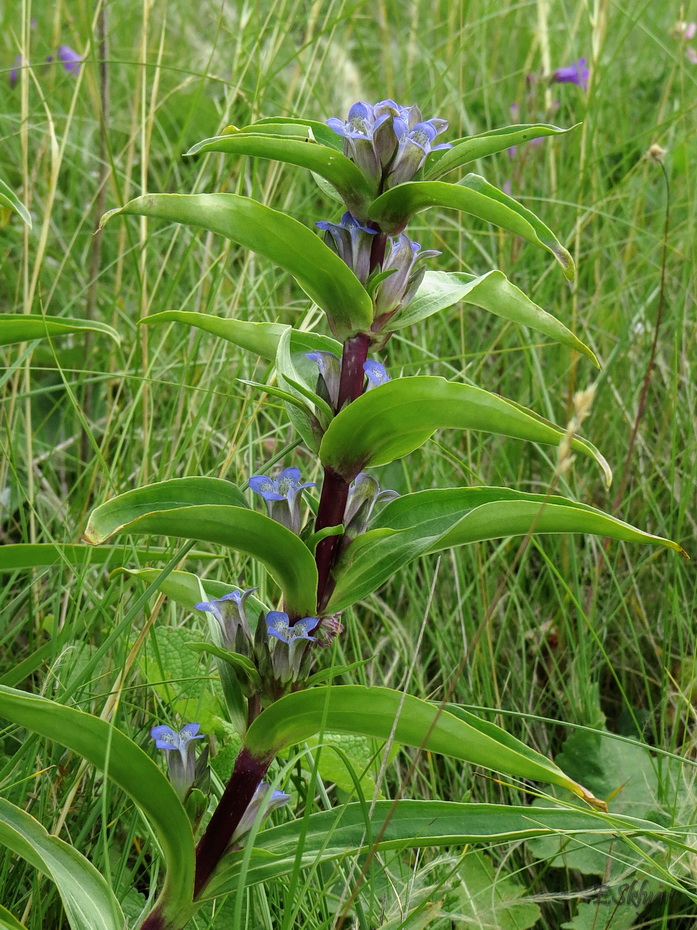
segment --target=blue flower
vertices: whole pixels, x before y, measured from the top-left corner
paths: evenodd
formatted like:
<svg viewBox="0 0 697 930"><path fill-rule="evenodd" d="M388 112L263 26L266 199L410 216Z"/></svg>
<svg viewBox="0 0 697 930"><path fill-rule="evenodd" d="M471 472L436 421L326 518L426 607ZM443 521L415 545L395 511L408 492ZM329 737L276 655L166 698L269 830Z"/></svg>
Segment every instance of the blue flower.
<svg viewBox="0 0 697 930"><path fill-rule="evenodd" d="M436 149L451 147L446 143L436 146L432 145L434 138L446 129L448 124L445 120L434 118L424 121L420 109L416 106L404 107L389 98L372 105L362 100L351 107L346 121L333 117L326 122L336 132L344 137L344 154L351 158L372 181L384 183L389 177L388 187L412 178L423 164L428 153Z"/></svg>
<svg viewBox="0 0 697 930"><path fill-rule="evenodd" d="M258 786L251 800L231 837L231 843L236 843L241 837L252 829L261 809L263 809L261 816L262 820L266 818L275 810L287 804L291 796L279 790L274 790L268 797L270 787L267 782L261 781Z"/></svg>
<svg viewBox="0 0 697 930"><path fill-rule="evenodd" d="M344 517L345 534L349 539L353 539L364 532L367 528L374 508L377 504L387 502L399 496L398 492L389 489L381 490L377 480L365 472L360 472L350 486Z"/></svg>
<svg viewBox="0 0 697 930"><path fill-rule="evenodd" d="M316 482L309 482L300 484L300 470L294 466L283 470L275 480L265 475L255 475L250 478L248 484L251 489L262 496L267 503L270 517L281 523L295 533L300 533L300 495L303 489L316 486Z"/></svg>
<svg viewBox="0 0 697 930"><path fill-rule="evenodd" d="M364 372L370 383L368 389L372 386L377 387L391 380L391 378L383 364L374 360L367 360L363 365Z"/></svg>
<svg viewBox="0 0 697 930"><path fill-rule="evenodd" d="M230 592L217 599L207 602L201 602L194 605L196 609L212 613L218 623L220 630L221 645L228 650L246 655L249 654L253 641L246 615L245 605L248 598L258 588L254 587L243 591L236 591Z"/></svg>
<svg viewBox="0 0 697 930"><path fill-rule="evenodd" d="M62 62L65 69L68 74L78 75L83 61L82 57L73 49L67 45L60 45L57 50L57 58Z"/></svg>
<svg viewBox="0 0 697 930"><path fill-rule="evenodd" d="M568 66L562 67L554 71L551 77L552 82L557 83L572 83L582 88L583 90L587 90L589 74L589 70L586 66L586 58L582 57L577 61Z"/></svg>
<svg viewBox="0 0 697 930"><path fill-rule="evenodd" d="M195 757L193 740L203 739L205 735L197 733L201 725L197 723L188 723L178 733L166 725L157 725L151 729L150 735L155 741L157 748L173 753L167 757L168 770L171 782L180 799L184 801L195 780Z"/></svg>
<svg viewBox="0 0 697 930"><path fill-rule="evenodd" d="M333 352L318 350L306 354L307 358L316 363L319 369L318 392L330 405L335 412L337 411L340 385L341 369L341 360Z"/></svg>
<svg viewBox="0 0 697 930"><path fill-rule="evenodd" d="M363 226L347 211L342 215L341 222L337 224L326 221L320 221L314 224L325 232L324 241L352 270L361 283L365 284L370 272L372 240L376 234L376 230Z"/></svg>
<svg viewBox="0 0 697 930"><path fill-rule="evenodd" d="M394 271L376 286L374 297L375 313L374 331L378 331L397 310L407 305L415 295L422 281L426 269L419 266L427 259L442 254L436 250L421 250L420 244L410 240L404 232L390 239L390 251L382 266L383 271Z"/></svg>
<svg viewBox="0 0 697 930"><path fill-rule="evenodd" d="M273 649L272 657L274 672L279 681L284 682L297 679L300 673L300 667L305 654L305 643L317 641L311 634L321 623L317 617L308 617L298 620L291 625L288 614L281 611L270 611L266 617L266 623L268 635L278 640ZM287 649L282 648L287 645Z"/></svg>

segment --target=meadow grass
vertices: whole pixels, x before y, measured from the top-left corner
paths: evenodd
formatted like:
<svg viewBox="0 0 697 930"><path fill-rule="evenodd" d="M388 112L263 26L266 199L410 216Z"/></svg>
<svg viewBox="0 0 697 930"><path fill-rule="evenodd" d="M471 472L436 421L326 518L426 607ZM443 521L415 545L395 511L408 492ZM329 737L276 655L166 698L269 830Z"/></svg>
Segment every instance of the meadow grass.
<svg viewBox="0 0 697 930"><path fill-rule="evenodd" d="M0 478L2 543L79 541L90 509L110 495L159 479L205 473L242 483L296 441L280 405L237 379L262 380L266 371L251 357L216 338L173 327L137 327L138 319L164 309L183 309L309 327L318 316L287 274L219 237L147 220L118 220L94 237L100 213L144 192L230 191L252 196L309 224L338 211L301 169L227 156L180 157L191 144L224 128L275 114L325 119L343 114L354 100L392 97L450 121L450 139L506 124L516 102L522 122L547 120L576 130L544 144L489 158L475 169L534 209L571 249L579 267L578 284L570 290L544 251L451 212L419 214L410 230L423 246L442 249L438 268L481 273L497 266L594 349L603 363L599 373L575 353L461 305L393 337L382 357L392 372L463 378L525 404L562 425L571 417L575 391L597 384L585 432L615 468L615 487L607 492L595 467L582 460L561 477L558 490L695 550L696 387L695 234L697 68L670 32L676 20L695 18L695 4L553 0L500 5L490 0L383 2L263 0L249 3L111 2L100 19L94 5L69 0L33 7L24 0L0 11L2 61L8 71L20 48L28 65L17 87L0 73L0 173L32 211L31 232L13 218L0 231L2 309L91 318L116 326L122 341L64 339L4 349ZM657 799L672 814L694 797L697 592L693 566L667 551L576 536L478 544L415 563L347 616L338 661L373 657L356 679L477 707L538 749L554 756L573 727L600 727L684 757L680 794ZM204 663L162 658L153 628L203 629L202 621L136 581L101 567L56 567L2 575L0 680L106 715L146 747L149 727L182 709L211 715L209 692L191 679L213 674ZM91 858L136 915L158 880L139 815L109 780L52 744L10 727L0 743L2 793ZM381 484L401 492L448 485L499 484L544 493L555 471L554 451L479 434L443 433L410 457L379 470ZM360 927L485 926L457 910L461 850L378 857L367 873L346 925ZM306 871L199 914L195 927L306 928L334 926L357 875L350 863ZM412 768L402 752L379 775L385 796L522 802L521 788L431 755ZM573 894L592 880L552 867L520 845L490 848L491 860L521 882L523 898L542 902L539 927L556 928L572 914ZM0 900L32 930L65 926L53 886L29 866L0 851ZM248 587L264 581L248 560L220 552L214 561L184 560L186 569ZM333 804L342 792L317 786L298 755L288 774L296 811ZM684 895L652 909L642 926L692 927L694 904ZM585 54L592 74L587 94L573 85L548 85L540 76ZM86 55L79 76L43 60L64 42ZM314 463L296 451L287 456L312 480ZM422 909L406 921L410 908L445 900L444 916ZM47 643L49 647L17 677L15 668ZM662 164L646 155L652 143L667 149ZM615 926L602 911L594 927ZM169 559L181 552L181 541L172 540Z"/></svg>

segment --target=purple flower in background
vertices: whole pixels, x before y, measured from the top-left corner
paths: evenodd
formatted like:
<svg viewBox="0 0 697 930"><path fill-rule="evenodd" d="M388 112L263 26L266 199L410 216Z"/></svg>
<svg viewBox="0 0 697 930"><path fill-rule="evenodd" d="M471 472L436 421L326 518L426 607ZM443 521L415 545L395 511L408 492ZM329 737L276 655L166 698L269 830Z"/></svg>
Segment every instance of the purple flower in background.
<svg viewBox="0 0 697 930"><path fill-rule="evenodd" d="M193 740L204 739L204 734L197 734L201 724L195 723L188 723L178 733L166 725L157 725L151 729L150 734L155 741L157 748L168 752L167 762L170 779L180 799L184 801L195 780L195 758Z"/></svg>
<svg viewBox="0 0 697 930"><path fill-rule="evenodd" d="M19 70L22 66L23 62L22 56L17 54L14 61L14 67L10 71L8 77L9 84L11 88L15 87L19 79Z"/></svg>
<svg viewBox="0 0 697 930"><path fill-rule="evenodd" d="M269 816L273 811L285 805L290 799L290 795L278 790L271 791L271 796L267 799L270 787L267 782L261 781L258 786L250 802L238 824L231 838L231 843L235 843L245 834L251 830L261 809L263 809L262 820Z"/></svg>
<svg viewBox="0 0 697 930"><path fill-rule="evenodd" d="M382 363L374 360L367 360L363 365L364 372L370 383L370 386L377 387L391 380L390 376Z"/></svg>
<svg viewBox="0 0 697 930"><path fill-rule="evenodd" d="M266 623L268 635L277 639L272 656L274 672L277 678L282 682L297 679L305 652L305 644L309 642L316 642L316 637L311 634L320 623L319 618L309 617L297 620L292 626L287 613L280 611L270 611L266 617ZM289 647L284 650L283 646Z"/></svg>
<svg viewBox="0 0 697 930"><path fill-rule="evenodd" d="M316 486L316 482L309 482L300 484L300 470L295 467L283 469L276 480L264 475L254 475L249 480L249 487L265 499L271 518L282 524L295 533L300 532L300 507L299 503L300 493L303 489Z"/></svg>
<svg viewBox="0 0 697 930"><path fill-rule="evenodd" d="M57 50L57 59L62 62L65 69L68 74L78 76L83 58L73 49L67 45L60 45Z"/></svg>
<svg viewBox="0 0 697 930"><path fill-rule="evenodd" d="M568 66L562 67L553 72L551 79L553 83L573 83L585 90L587 89L589 74L589 70L586 66L586 58L582 57L577 61Z"/></svg>
<svg viewBox="0 0 697 930"><path fill-rule="evenodd" d="M347 211L343 215L339 224L323 221L316 222L316 226L325 232L324 241L352 270L361 283L365 284L370 272L370 264L373 238L376 234L376 230L363 226Z"/></svg>
<svg viewBox="0 0 697 930"><path fill-rule="evenodd" d="M243 591L233 591L209 602L201 602L194 605L196 609L212 613L219 625L221 642L222 646L228 650L243 654L249 654L253 639L246 615L245 605L248 598L258 588L254 587Z"/></svg>

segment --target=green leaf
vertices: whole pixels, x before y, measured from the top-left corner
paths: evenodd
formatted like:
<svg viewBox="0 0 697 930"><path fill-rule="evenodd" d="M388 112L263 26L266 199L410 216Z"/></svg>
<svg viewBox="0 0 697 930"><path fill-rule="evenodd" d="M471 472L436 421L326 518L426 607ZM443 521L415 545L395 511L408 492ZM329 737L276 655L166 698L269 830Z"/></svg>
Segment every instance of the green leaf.
<svg viewBox="0 0 697 930"><path fill-rule="evenodd" d="M471 487L420 491L402 496L387 504L372 522L368 531L353 541L343 555L334 572L336 583L327 610L336 612L365 597L416 558L452 547L490 539L529 534L582 532L633 542L664 546L682 553L681 547L670 540L649 534L597 509L560 496L535 494L494 487Z"/></svg>
<svg viewBox="0 0 697 930"><path fill-rule="evenodd" d="M77 753L101 770L131 798L140 809L158 840L166 865L166 876L160 899L165 913L173 917L187 911L192 902L194 871L194 844L189 820L171 784L152 759L122 732L102 719L29 693L0 686L0 715Z"/></svg>
<svg viewBox="0 0 697 930"><path fill-rule="evenodd" d="M393 732L397 742L450 756L469 763L520 777L561 785L589 801L593 797L552 762L492 724L485 723L467 712L458 710L458 716L412 696L386 688L336 685L331 687L311 689L287 695L271 705L251 724L246 737L246 744L251 753L260 758L271 756L320 732L341 732L387 740Z"/></svg>
<svg viewBox="0 0 697 930"><path fill-rule="evenodd" d="M263 563L283 592L287 610L302 616L314 616L316 604L317 572L312 555L295 534L267 516L244 507L225 504L223 500L234 501L241 492L233 485L218 479L175 479L125 493L96 508L90 517L84 538L96 545L118 532L137 534L180 536L227 546L252 556ZM221 503L183 505L187 499L192 501L206 495L219 497ZM214 482L228 489L218 488L205 482Z"/></svg>
<svg viewBox="0 0 697 930"><path fill-rule="evenodd" d="M24 924L20 923L9 910L7 910L4 906L0 905L0 926L1 930L27 930Z"/></svg>
<svg viewBox="0 0 697 930"><path fill-rule="evenodd" d="M166 194L143 196L105 214L101 221L101 227L115 214L142 215L200 227L222 235L270 259L292 274L306 293L326 314L334 334L342 341L358 332L370 329L373 313L372 301L352 271L317 235L297 220L247 198L232 193L190 195Z"/></svg>
<svg viewBox="0 0 697 930"><path fill-rule="evenodd" d="M239 129L233 126L226 127L223 134L239 132L266 133L306 139L311 134L319 143L333 148L339 151L343 150L343 138L331 129L326 123L308 119L279 117L268 117Z"/></svg>
<svg viewBox="0 0 697 930"><path fill-rule="evenodd" d="M235 669L241 670L254 683L257 688L261 689L262 685L257 669L253 662L247 657L237 653L230 652L215 645L207 642L191 642L188 647L193 651L208 654L220 659L228 664Z"/></svg>
<svg viewBox="0 0 697 930"><path fill-rule="evenodd" d="M395 801L377 801L369 810L359 802L313 814L306 820L297 820L259 831L253 841L254 846L249 863L245 863L245 850L235 851L224 858L202 896L210 898L238 890L241 875L247 887L292 873L297 866L312 868L323 862L346 858L347 851L362 854L373 848L377 850L434 847L450 847L472 843L497 843L515 841L535 836L562 835L629 837L642 834L661 837L667 832L654 823L617 816L612 818L590 810L461 803L432 800L402 800Z"/></svg>
<svg viewBox="0 0 697 930"><path fill-rule="evenodd" d="M32 227L32 221L29 212L25 206L10 187L0 178L0 206L8 209L17 213L26 225L30 228Z"/></svg>
<svg viewBox="0 0 697 930"><path fill-rule="evenodd" d="M169 559L173 556L171 549L158 547L143 549L133 547L117 546L102 550L95 549L92 545L74 544L37 543L39 544L10 544L0 547L0 574L18 570L47 567L62 563L74 568L88 566L131 561L136 558L148 561L159 559ZM189 556L209 560L220 557L214 554L192 550Z"/></svg>
<svg viewBox="0 0 697 930"><path fill-rule="evenodd" d="M154 325L170 322L180 322L206 331L222 338L269 361L275 361L280 339L284 332L291 329L291 351L306 352L317 350L329 351L341 355L342 348L340 343L330 337L310 332L301 332L283 324L264 322L254 322L216 317L203 313L173 310L160 312L141 319L140 323L146 325Z"/></svg>
<svg viewBox="0 0 697 930"><path fill-rule="evenodd" d="M192 476L167 480L131 490L110 499L92 511L83 538L95 546L138 518L156 511L205 504L227 505L246 508L247 503L243 494L233 483L222 479L202 476Z"/></svg>
<svg viewBox="0 0 697 930"><path fill-rule="evenodd" d="M317 142L311 133L304 138L294 136L254 132L254 126L250 128L200 141L187 152L187 156L209 152L244 155L271 159L306 168L330 182L344 201L352 214L361 221L367 220L366 208L375 195L375 185L371 184L361 170L347 157L336 149Z"/></svg>
<svg viewBox="0 0 697 930"><path fill-rule="evenodd" d="M450 171L482 158L505 150L512 146L525 144L536 138L564 134L576 128L575 126L565 129L549 124L522 124L497 129L454 141L451 149L434 152L430 154L426 164L425 179L435 181Z"/></svg>
<svg viewBox="0 0 697 930"><path fill-rule="evenodd" d="M339 413L328 427L321 444L320 454L323 465L333 468L346 479L352 479L365 467L386 464L420 447L440 428L473 429L551 445L558 445L566 432L533 412L499 396L469 385L451 382L439 377L417 376L392 380L362 395ZM594 459L603 470L608 486L612 476L608 464L595 447L585 439L574 437L571 442L571 448Z"/></svg>
<svg viewBox="0 0 697 930"><path fill-rule="evenodd" d="M16 855L25 859L33 866L53 880L59 892L72 930L124 930L124 917L117 899L100 872L76 849L56 836L52 836L34 817L4 799L0 799L0 843L6 846ZM21 927L20 922L16 921L5 926ZM0 926L4 918L0 912Z"/></svg>
<svg viewBox="0 0 697 930"><path fill-rule="evenodd" d="M508 230L550 251L560 263L566 278L572 281L575 275L573 261L569 253L561 244L547 226L530 211L477 175L469 174L457 184L435 181L406 182L384 193L373 202L370 209L370 219L378 223L383 231L393 233L400 232L413 215L430 207L453 208Z"/></svg>
<svg viewBox="0 0 697 930"><path fill-rule="evenodd" d="M548 336L554 340L572 348L589 358L596 366L600 368L596 355L565 326L553 316L535 304L500 271L493 270L480 276L458 273L427 271L415 297L388 322L387 329L397 330L416 323L461 301L480 307L502 318L531 328Z"/></svg>
<svg viewBox="0 0 697 930"><path fill-rule="evenodd" d="M58 317L48 317L37 314L11 314L3 313L0 317L0 346L68 334L88 331L106 334L116 341L120 342L120 337L116 330L102 322Z"/></svg>
<svg viewBox="0 0 697 930"><path fill-rule="evenodd" d="M219 598L226 594L240 589L236 586L208 578L202 579L192 573L176 570L169 573L163 581L158 584L158 590L187 609L191 610L207 596L211 598ZM119 567L111 573L110 578L117 574L125 574L148 585L156 581L161 574L160 570L151 568L137 569Z"/></svg>
<svg viewBox="0 0 697 930"><path fill-rule="evenodd" d="M541 915L540 908L534 903L521 900L526 888L510 874L495 868L491 858L479 851L472 851L465 856L458 867L460 886L458 890L458 916L464 923L477 927L494 927L498 930L527 930L535 924Z"/></svg>

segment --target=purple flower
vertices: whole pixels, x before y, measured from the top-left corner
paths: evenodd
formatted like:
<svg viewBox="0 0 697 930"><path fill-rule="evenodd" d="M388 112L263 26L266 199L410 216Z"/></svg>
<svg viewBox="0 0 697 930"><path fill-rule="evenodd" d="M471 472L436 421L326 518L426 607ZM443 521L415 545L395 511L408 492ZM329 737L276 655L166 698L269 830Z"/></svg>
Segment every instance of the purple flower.
<svg viewBox="0 0 697 930"><path fill-rule="evenodd" d="M395 490L381 490L376 479L364 472L360 472L350 486L348 498L344 516L345 535L351 539L365 532L376 504L391 501L400 495Z"/></svg>
<svg viewBox="0 0 697 930"><path fill-rule="evenodd" d="M241 837L252 829L259 815L260 810L262 810L261 819L265 819L275 810L287 804L290 799L290 795L275 789L267 799L270 787L267 782L261 781L258 786L251 800L231 837L231 843L236 843Z"/></svg>
<svg viewBox="0 0 697 930"><path fill-rule="evenodd" d="M314 224L325 232L324 241L352 270L361 283L365 284L370 272L370 265L372 246L372 237L376 235L376 230L361 225L349 212L344 212L340 224L324 221L320 221Z"/></svg>
<svg viewBox="0 0 697 930"><path fill-rule="evenodd" d="M295 533L300 533L300 507L299 503L300 493L303 489L316 486L316 482L311 482L300 484L300 470L294 467L283 469L276 480L264 475L256 475L251 477L248 482L251 489L262 496L266 501L271 518L281 523Z"/></svg>
<svg viewBox="0 0 697 930"><path fill-rule="evenodd" d="M394 271L377 285L374 296L376 322L373 327L376 331L400 308L407 305L416 293L425 273L426 268L417 268L424 260L442 254L435 250L421 250L419 243L411 241L404 232L391 239L390 251L382 265L382 271Z"/></svg>
<svg viewBox="0 0 697 930"><path fill-rule="evenodd" d="M577 61L568 66L562 67L553 72L551 78L552 82L559 83L572 83L586 90L588 84L589 70L586 66L586 58L582 57Z"/></svg>
<svg viewBox="0 0 697 930"><path fill-rule="evenodd" d="M19 70L22 66L23 62L22 56L17 54L14 61L14 67L10 71L8 77L10 88L14 88L19 80Z"/></svg>
<svg viewBox="0 0 697 930"><path fill-rule="evenodd" d="M78 76L83 58L73 49L67 45L60 45L57 50L57 58L62 62L65 69L68 74Z"/></svg>
<svg viewBox="0 0 697 930"><path fill-rule="evenodd" d="M250 652L253 639L246 616L245 605L248 598L258 588L254 587L243 591L233 591L209 602L201 602L194 605L196 609L212 613L219 625L221 645L231 651L246 655Z"/></svg>
<svg viewBox="0 0 697 930"><path fill-rule="evenodd" d="M292 626L287 613L280 611L270 611L266 617L267 634L279 640L274 646L272 658L275 676L282 682L298 679L300 668L305 652L305 643L310 642L315 642L316 638L310 635L320 623L319 618L309 617L297 620ZM287 649L282 648L287 645Z"/></svg>
<svg viewBox="0 0 697 930"><path fill-rule="evenodd" d="M416 106L404 107L389 98L372 105L364 101L358 102L351 107L346 121L336 118L327 119L327 124L336 132L344 137L344 153L355 162L370 179L377 183L391 177L388 187L412 178L422 165L428 153L434 149L451 147L447 144L432 146L433 139L448 127L447 121L436 118L424 121L420 109Z"/></svg>
<svg viewBox="0 0 697 930"><path fill-rule="evenodd" d="M382 363L374 360L367 360L363 365L364 372L369 382L369 386L377 387L391 380L390 376Z"/></svg>
<svg viewBox="0 0 697 930"><path fill-rule="evenodd" d="M330 405L335 412L337 411L340 384L341 368L341 360L332 352L318 350L306 354L307 358L316 363L319 369L318 392Z"/></svg>
<svg viewBox="0 0 697 930"><path fill-rule="evenodd" d="M188 723L178 733L166 725L157 725L151 729L150 735L155 741L157 748L173 753L167 757L168 769L171 782L181 801L184 801L195 780L195 758L193 740L204 739L204 734L197 734L201 724L195 723Z"/></svg>

